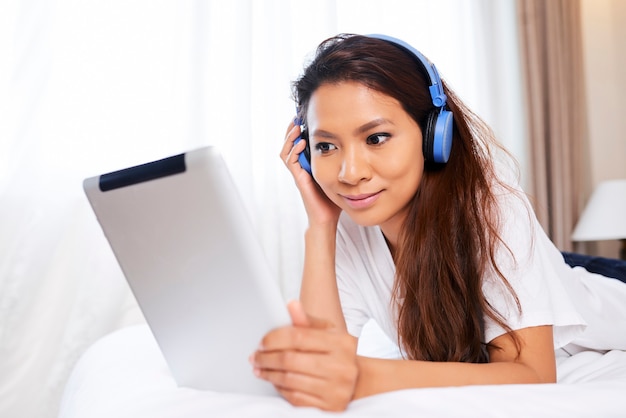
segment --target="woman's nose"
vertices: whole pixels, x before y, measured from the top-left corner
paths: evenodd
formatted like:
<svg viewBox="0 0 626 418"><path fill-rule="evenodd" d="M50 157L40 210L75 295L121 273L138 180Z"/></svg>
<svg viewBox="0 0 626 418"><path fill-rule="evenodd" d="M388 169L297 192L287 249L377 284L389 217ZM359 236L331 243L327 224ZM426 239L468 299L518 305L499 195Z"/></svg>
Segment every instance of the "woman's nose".
<svg viewBox="0 0 626 418"><path fill-rule="evenodd" d="M354 185L363 180L369 179L371 175L371 167L370 167L366 157L359 149L348 149L343 151L344 153L341 168L338 177L339 181L348 184Z"/></svg>

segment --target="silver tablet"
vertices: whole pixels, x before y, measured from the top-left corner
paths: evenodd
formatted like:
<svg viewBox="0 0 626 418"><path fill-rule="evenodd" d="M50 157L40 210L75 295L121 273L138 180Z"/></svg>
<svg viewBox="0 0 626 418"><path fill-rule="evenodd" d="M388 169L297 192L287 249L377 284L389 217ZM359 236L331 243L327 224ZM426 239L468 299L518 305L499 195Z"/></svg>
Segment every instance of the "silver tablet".
<svg viewBox="0 0 626 418"><path fill-rule="evenodd" d="M218 391L254 394L276 394L272 385L255 377L247 358L257 347L263 335L272 328L288 324L290 320L275 277L271 272L240 196L223 160L215 147L207 147L130 168L85 179L83 187L100 224L177 383L181 386Z"/></svg>

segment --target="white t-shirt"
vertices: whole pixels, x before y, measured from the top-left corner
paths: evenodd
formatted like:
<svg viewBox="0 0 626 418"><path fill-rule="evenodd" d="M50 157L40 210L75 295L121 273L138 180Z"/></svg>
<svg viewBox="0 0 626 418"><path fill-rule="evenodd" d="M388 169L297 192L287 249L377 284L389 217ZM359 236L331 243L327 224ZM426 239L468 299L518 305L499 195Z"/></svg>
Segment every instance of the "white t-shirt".
<svg viewBox="0 0 626 418"><path fill-rule="evenodd" d="M588 304L588 297L602 298L586 284L590 281L605 282L612 281L604 278L589 278L592 274L581 268L572 269L564 261L561 253L548 238L540 226L525 197L502 191L498 199L501 212L501 237L515 256L515 262L511 258L509 252L504 249L497 254L498 266L516 293L522 308L520 313L510 293L495 274L483 278L483 293L492 307L498 311L512 330L541 325L553 325L555 350L586 335L586 322L602 323L603 319L597 318L601 309L586 306L587 312L580 313L578 303ZM369 318L375 320L391 341L398 341L396 318L391 300L395 273L395 266L380 227L363 227L356 224L344 213L340 218L337 235L336 271L340 299L349 333L358 337ZM484 342L489 342L506 331L486 316ZM626 286L615 279L603 293L619 290L626 298ZM587 335L584 339L584 346L596 348L590 341L598 341L594 335ZM626 310L617 306L618 313L626 319ZM595 344L606 345L606 341Z"/></svg>

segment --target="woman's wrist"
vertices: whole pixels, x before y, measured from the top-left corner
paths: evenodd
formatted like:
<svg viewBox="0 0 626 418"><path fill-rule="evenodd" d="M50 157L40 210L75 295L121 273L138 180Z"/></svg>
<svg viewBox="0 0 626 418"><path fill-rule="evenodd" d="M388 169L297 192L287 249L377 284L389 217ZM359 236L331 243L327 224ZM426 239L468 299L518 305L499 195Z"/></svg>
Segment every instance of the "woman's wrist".
<svg viewBox="0 0 626 418"><path fill-rule="evenodd" d="M330 222L326 223L309 224L304 235L306 252L305 257L318 262L326 260L331 261L334 266L336 243L337 223Z"/></svg>
<svg viewBox="0 0 626 418"><path fill-rule="evenodd" d="M319 241L318 240L330 241L334 244L336 236L337 226L337 222L329 222L327 223L320 223L310 224L305 231L305 239L308 244L309 240Z"/></svg>
<svg viewBox="0 0 626 418"><path fill-rule="evenodd" d="M411 387L417 387L421 386L415 381L409 382L405 381L407 369L414 371L416 367L419 367L417 362L402 360L396 360L357 356L358 377L353 396L354 400L381 393Z"/></svg>
<svg viewBox="0 0 626 418"><path fill-rule="evenodd" d="M305 253L302 280L300 290L300 299L305 309L310 315L330 320L340 329L345 329L345 323L341 309L336 281L335 268L336 224L318 224L309 226L305 233Z"/></svg>
<svg viewBox="0 0 626 418"><path fill-rule="evenodd" d="M353 400L359 399L373 394L373 388L371 388L371 377L372 358L360 356L357 356L358 375L353 395Z"/></svg>

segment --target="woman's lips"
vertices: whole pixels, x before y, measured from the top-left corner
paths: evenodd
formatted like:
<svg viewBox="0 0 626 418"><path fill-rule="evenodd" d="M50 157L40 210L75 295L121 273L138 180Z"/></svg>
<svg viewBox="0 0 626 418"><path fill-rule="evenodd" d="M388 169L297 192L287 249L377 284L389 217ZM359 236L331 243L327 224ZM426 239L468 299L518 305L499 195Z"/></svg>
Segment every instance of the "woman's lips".
<svg viewBox="0 0 626 418"><path fill-rule="evenodd" d="M356 209L364 209L372 205L379 197L381 192L372 193L355 195L341 195L344 200L351 208Z"/></svg>

